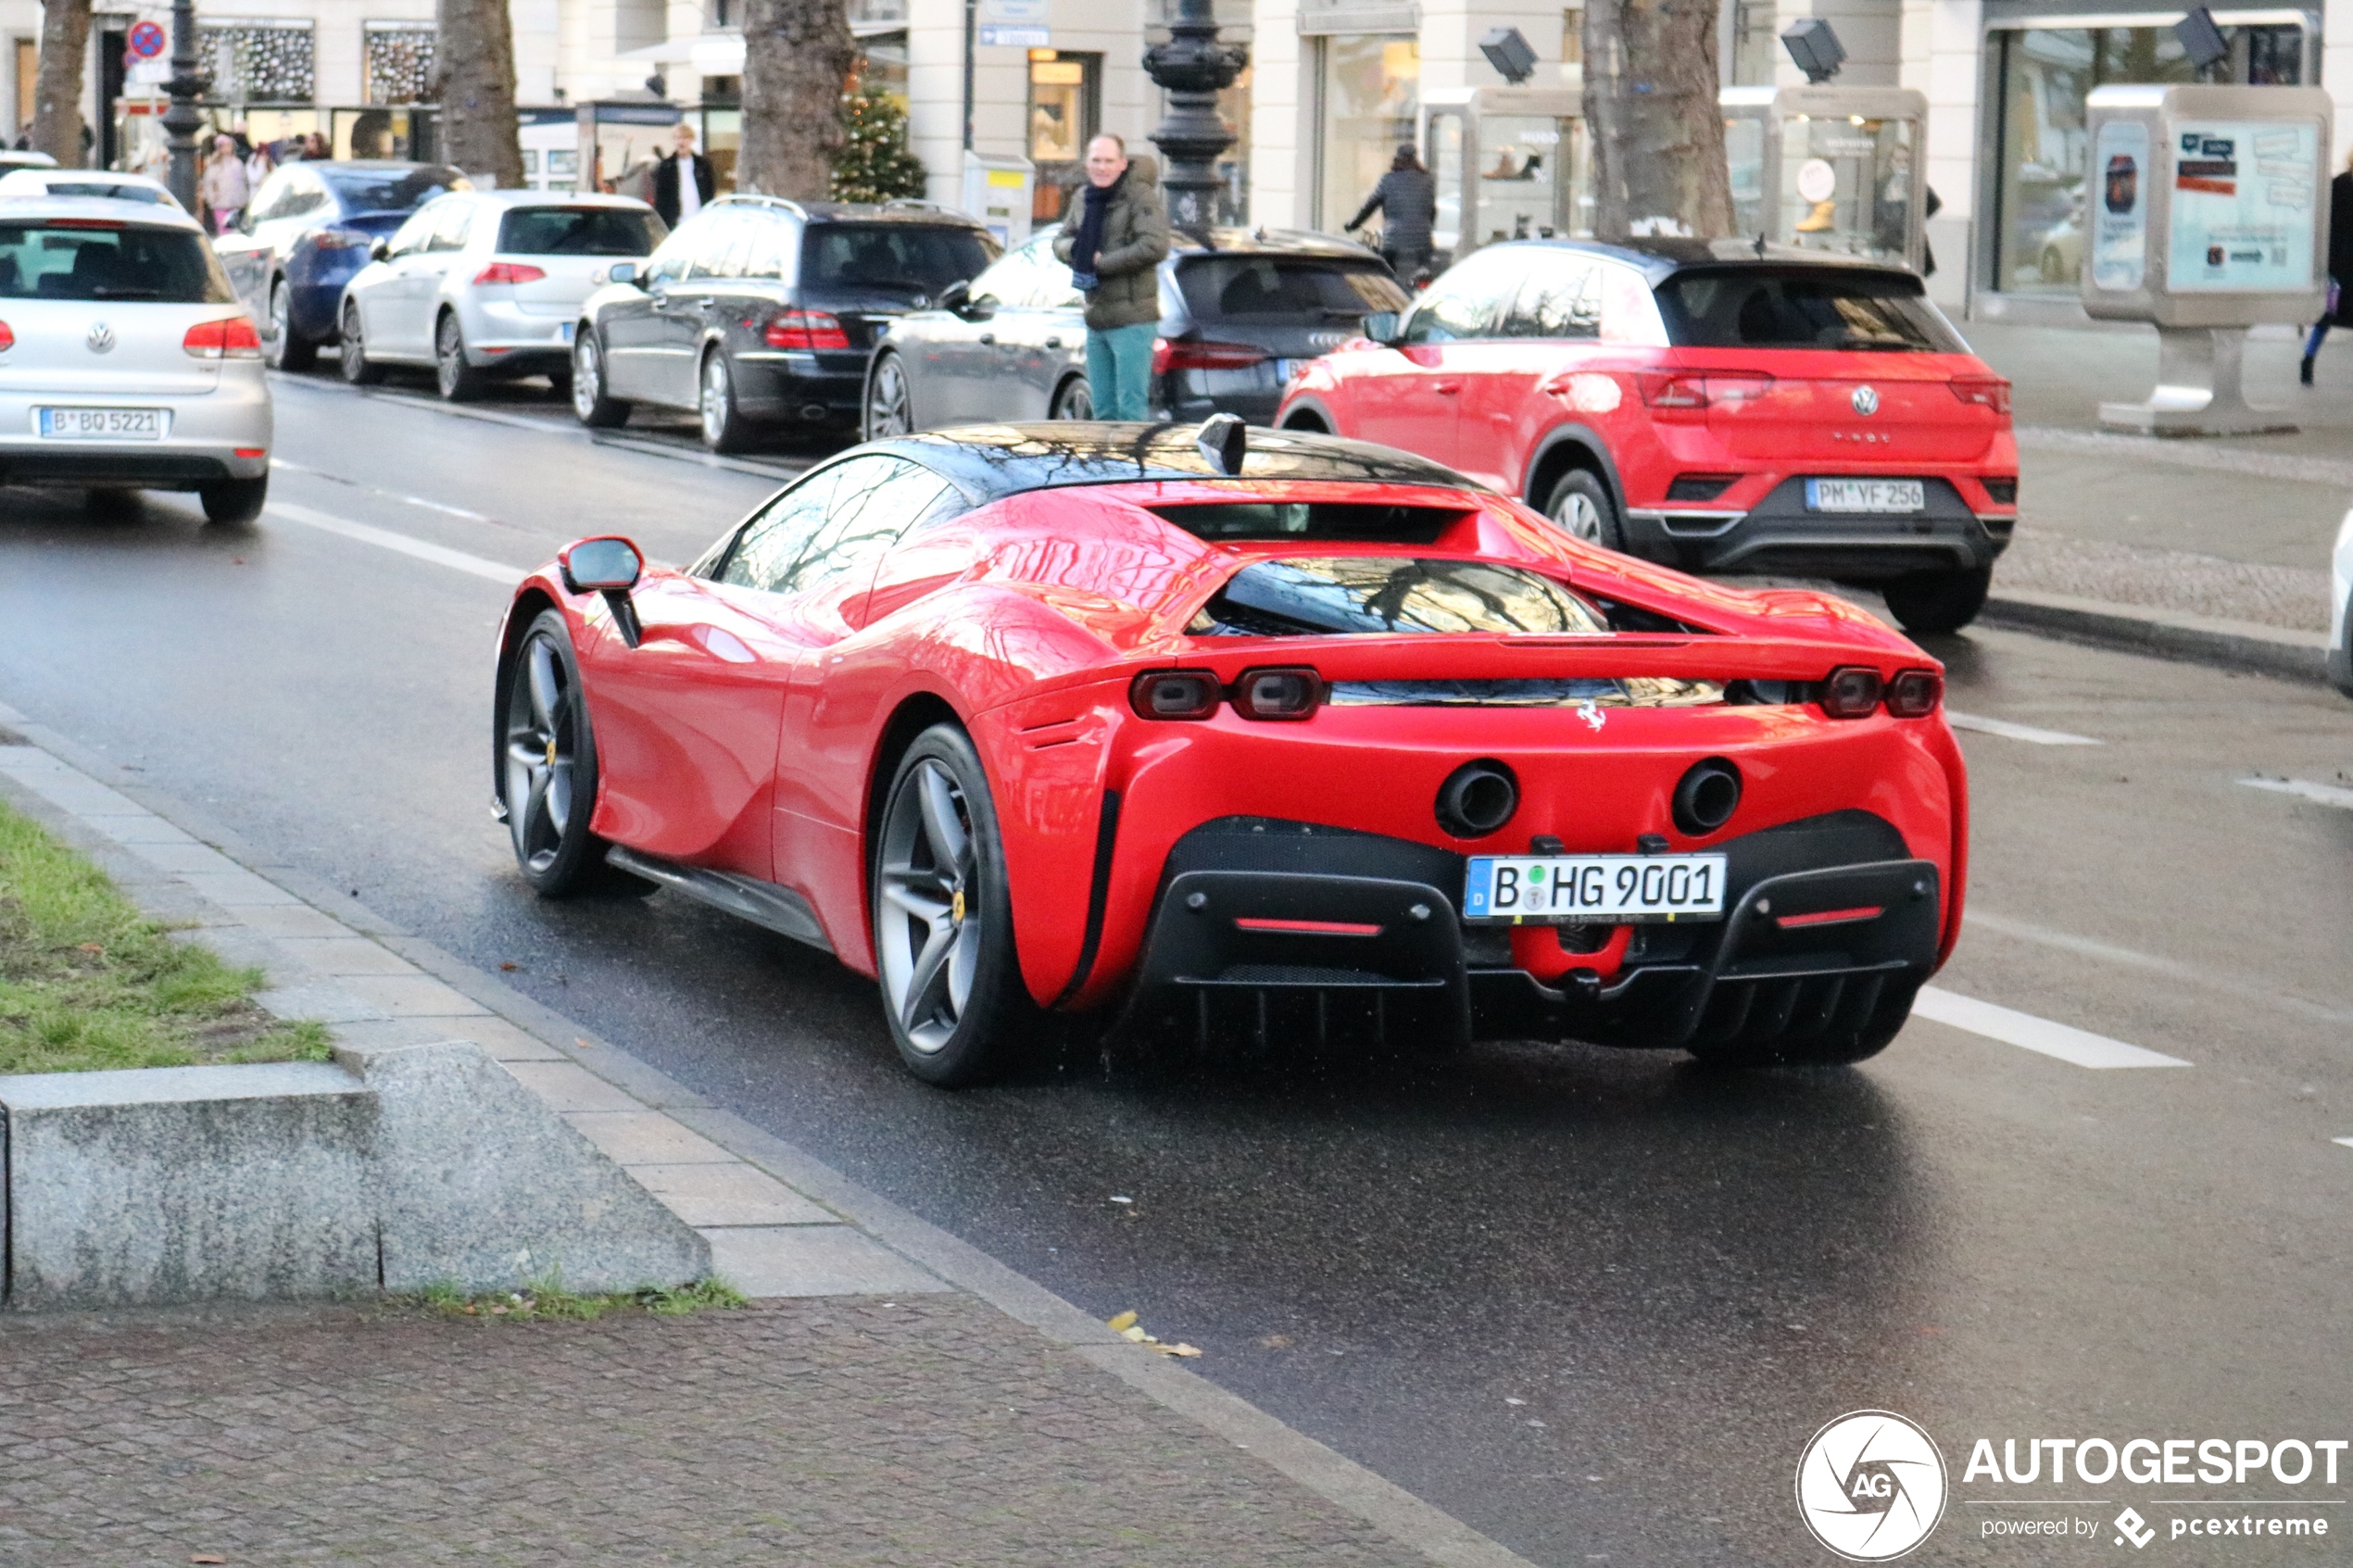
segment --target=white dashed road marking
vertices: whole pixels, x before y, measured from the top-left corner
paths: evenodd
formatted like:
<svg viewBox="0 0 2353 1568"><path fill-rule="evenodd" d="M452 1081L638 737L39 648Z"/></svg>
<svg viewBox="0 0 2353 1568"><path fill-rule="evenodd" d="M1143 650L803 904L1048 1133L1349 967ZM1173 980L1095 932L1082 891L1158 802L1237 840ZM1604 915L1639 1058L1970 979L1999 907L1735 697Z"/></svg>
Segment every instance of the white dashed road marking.
<svg viewBox="0 0 2353 1568"><path fill-rule="evenodd" d="M1931 986L1925 986L1918 993L1913 1015L2091 1069L2183 1067L2192 1065L2183 1060Z"/></svg>
<svg viewBox="0 0 2353 1568"><path fill-rule="evenodd" d="M467 572L511 587L523 577L527 569L509 566L489 559L420 540L399 533L354 521L291 503L271 502L266 508L269 515Z"/></svg>
<svg viewBox="0 0 2353 1568"><path fill-rule="evenodd" d="M2353 1137L2338 1137L2332 1140L2334 1144L2353 1148Z"/></svg>
<svg viewBox="0 0 2353 1568"><path fill-rule="evenodd" d="M2299 780L2250 777L2236 781L2242 785L2299 797L2319 804L2353 810L2353 789Z"/></svg>
<svg viewBox="0 0 2353 1568"><path fill-rule="evenodd" d="M2020 724L2012 721L1947 709L1947 721L1955 728L2044 746L2097 746L2105 743L2095 738Z"/></svg>

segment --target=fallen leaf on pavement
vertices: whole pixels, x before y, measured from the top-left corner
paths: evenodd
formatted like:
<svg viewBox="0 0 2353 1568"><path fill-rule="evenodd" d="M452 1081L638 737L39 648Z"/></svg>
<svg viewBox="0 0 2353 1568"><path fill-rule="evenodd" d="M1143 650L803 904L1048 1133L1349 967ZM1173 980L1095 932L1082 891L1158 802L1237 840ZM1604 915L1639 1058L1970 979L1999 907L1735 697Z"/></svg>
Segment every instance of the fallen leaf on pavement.
<svg viewBox="0 0 2353 1568"><path fill-rule="evenodd" d="M1119 1331L1122 1336L1131 1341L1139 1343L1148 1342L1151 1337L1139 1326L1131 1325Z"/></svg>
<svg viewBox="0 0 2353 1568"><path fill-rule="evenodd" d="M520 969L520 965L512 961L501 961L499 968L503 971L512 972Z"/></svg>
<svg viewBox="0 0 2353 1568"><path fill-rule="evenodd" d="M1151 1347L1156 1353L1184 1358L1198 1358L1203 1354L1200 1349L1187 1343L1180 1342L1175 1345L1154 1342Z"/></svg>
<svg viewBox="0 0 2353 1568"><path fill-rule="evenodd" d="M1133 1309L1122 1312L1106 1321L1107 1326L1115 1331L1125 1331L1137 1323L1139 1315Z"/></svg>
<svg viewBox="0 0 2353 1568"><path fill-rule="evenodd" d="M1258 1342L1262 1348L1272 1349L1282 1349L1290 1348L1294 1343L1290 1336L1279 1334L1275 1334L1264 1337Z"/></svg>

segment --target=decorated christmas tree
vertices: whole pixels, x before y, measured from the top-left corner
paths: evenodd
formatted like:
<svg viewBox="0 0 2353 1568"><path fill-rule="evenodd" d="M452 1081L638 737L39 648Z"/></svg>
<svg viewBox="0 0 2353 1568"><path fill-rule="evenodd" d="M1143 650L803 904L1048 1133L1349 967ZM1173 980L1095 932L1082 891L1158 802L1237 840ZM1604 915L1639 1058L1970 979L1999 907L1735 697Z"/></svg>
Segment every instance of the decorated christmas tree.
<svg viewBox="0 0 2353 1568"><path fill-rule="evenodd" d="M833 160L832 193L837 201L876 203L898 197L922 197L925 187L925 167L908 149L908 120L905 111L892 96L855 77L843 94L841 112L848 141Z"/></svg>

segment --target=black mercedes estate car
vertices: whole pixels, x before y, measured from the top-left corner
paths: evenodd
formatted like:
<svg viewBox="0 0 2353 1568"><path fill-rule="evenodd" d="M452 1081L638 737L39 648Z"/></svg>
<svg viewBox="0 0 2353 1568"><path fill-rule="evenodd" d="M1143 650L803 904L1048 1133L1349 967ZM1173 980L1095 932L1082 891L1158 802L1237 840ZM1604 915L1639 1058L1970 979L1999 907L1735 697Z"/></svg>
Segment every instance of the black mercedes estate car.
<svg viewBox="0 0 2353 1568"><path fill-rule="evenodd" d="M858 426L869 353L881 328L902 314L930 307L950 286L971 280L998 257L1000 246L977 221L925 202L895 202L879 206L797 202L771 196L728 194L680 223L639 271L627 262L612 268L613 283L587 298L573 333L572 394L577 416L589 426L618 426L637 403L697 411L706 445L719 453L743 449L763 426L848 432Z"/></svg>

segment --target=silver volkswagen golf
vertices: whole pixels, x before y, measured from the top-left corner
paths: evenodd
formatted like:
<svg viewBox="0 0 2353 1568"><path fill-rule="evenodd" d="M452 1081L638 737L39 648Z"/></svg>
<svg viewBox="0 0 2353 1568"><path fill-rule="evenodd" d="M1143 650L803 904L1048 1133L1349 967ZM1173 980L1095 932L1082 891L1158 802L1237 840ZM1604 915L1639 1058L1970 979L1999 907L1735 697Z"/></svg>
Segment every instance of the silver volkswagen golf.
<svg viewBox="0 0 2353 1568"><path fill-rule="evenodd" d="M96 488L194 490L213 522L250 521L265 505L273 423L258 334L195 220L175 207L101 198L37 198L0 204L0 483Z"/></svg>

